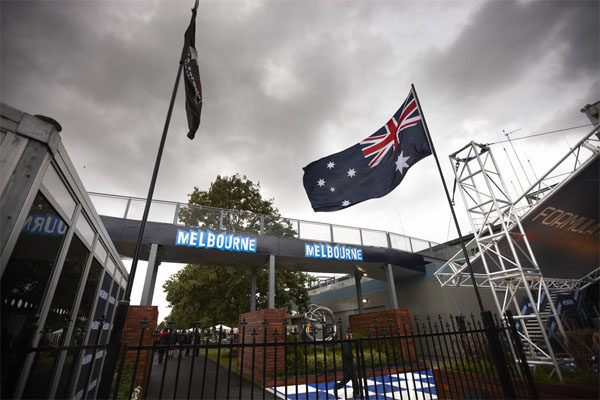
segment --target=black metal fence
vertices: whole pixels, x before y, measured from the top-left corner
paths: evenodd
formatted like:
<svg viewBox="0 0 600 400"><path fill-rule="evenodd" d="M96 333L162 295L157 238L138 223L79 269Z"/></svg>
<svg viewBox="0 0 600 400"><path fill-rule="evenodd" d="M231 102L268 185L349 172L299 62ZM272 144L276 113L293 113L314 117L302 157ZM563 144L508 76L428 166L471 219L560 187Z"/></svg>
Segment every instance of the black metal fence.
<svg viewBox="0 0 600 400"><path fill-rule="evenodd" d="M197 327L187 331L175 331L172 320L169 335L159 340L154 336L152 345L142 345L146 337L154 334L141 325L138 343L127 343L123 345L113 380L111 399L145 398L250 398L330 399L343 398L392 399L537 398L536 391L512 317L508 314L504 320L494 319L489 312L480 320L473 317L415 318L411 321L375 321L363 332L341 331L341 320L330 340L308 340L306 336L292 327L275 327L267 321L253 327L241 324L238 336L224 334L222 330L208 334ZM323 331L333 333L333 326L322 326Z"/></svg>

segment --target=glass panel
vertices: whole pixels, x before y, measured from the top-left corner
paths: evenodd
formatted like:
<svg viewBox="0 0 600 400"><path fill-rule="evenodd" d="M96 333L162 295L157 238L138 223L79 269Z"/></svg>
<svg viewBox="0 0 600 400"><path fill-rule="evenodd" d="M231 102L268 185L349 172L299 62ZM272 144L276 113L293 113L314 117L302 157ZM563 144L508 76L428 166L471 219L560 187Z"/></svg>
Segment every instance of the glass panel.
<svg viewBox="0 0 600 400"><path fill-rule="evenodd" d="M279 236L288 237L297 237L297 220L293 220L281 217L269 216L264 216L264 234L267 235Z"/></svg>
<svg viewBox="0 0 600 400"><path fill-rule="evenodd" d="M220 226L221 210L212 208L197 206L181 206L179 214L179 221L185 225L193 227L197 227L214 230L219 230Z"/></svg>
<svg viewBox="0 0 600 400"><path fill-rule="evenodd" d="M50 308L43 331L43 335L38 346L46 346L57 347L62 345L73 311L73 307L82 273L88 257L89 252L81 240L74 236L64 263L56 290ZM42 398L46 397L58 352L52 351L46 351L39 353L31 370L24 392L23 398Z"/></svg>
<svg viewBox="0 0 600 400"><path fill-rule="evenodd" d="M38 193L18 239L1 281L1 327L2 331L1 342L2 361L1 376L1 398L11 397L23 365L26 354L25 350L30 344L38 322L38 314L43 296L66 232L67 226L43 195Z"/></svg>
<svg viewBox="0 0 600 400"><path fill-rule="evenodd" d="M95 345L99 340L99 336L103 327L100 323L100 317L104 314L105 308L108 298L108 293L112 279L109 274L105 273L102 282L100 290L98 294L97 303L91 328L91 332L86 343L89 345ZM94 363L93 356L93 350L87 350L83 358L80 363L81 367L81 371L75 397L78 398L78 393L84 389L91 375L92 367Z"/></svg>
<svg viewBox="0 0 600 400"><path fill-rule="evenodd" d="M70 345L83 345L86 334L86 329L88 325L91 309L93 305L95 295L98 285L102 268L101 264L94 258L92 261L83 294L81 302L79 307Z"/></svg>
<svg viewBox="0 0 600 400"><path fill-rule="evenodd" d="M102 269L101 264L94 258L91 265L80 305L77 314L70 345L83 345L85 339L90 313L92 308ZM75 367L81 363L80 358L81 352L76 351L67 353L57 392L57 398L66 398L69 394L69 390L72 381L75 377L76 368Z"/></svg>
<svg viewBox="0 0 600 400"><path fill-rule="evenodd" d="M390 234L391 244L392 244L392 248L401 250L411 252L410 240L409 237L404 236L395 234Z"/></svg>
<svg viewBox="0 0 600 400"><path fill-rule="evenodd" d="M125 214L127 208L128 198L117 198L113 197L101 196L90 194L89 196L93 203L96 210L99 215L109 216L123 218Z"/></svg>
<svg viewBox="0 0 600 400"><path fill-rule="evenodd" d="M105 248L102 244L100 240L96 243L96 247L94 253L98 260L102 264L106 261L107 252Z"/></svg>
<svg viewBox="0 0 600 400"><path fill-rule="evenodd" d="M360 232L359 228L343 227L334 225L333 228L334 238L334 242L339 243L346 243L350 244L361 245L361 239Z"/></svg>
<svg viewBox="0 0 600 400"><path fill-rule="evenodd" d="M414 252L418 252L429 248L430 246L428 241L423 240L419 239L411 238L412 245L413 249Z"/></svg>
<svg viewBox="0 0 600 400"><path fill-rule="evenodd" d="M388 247L387 237L385 232L381 231L367 230L363 229L362 232L363 238L363 242L365 246Z"/></svg>
<svg viewBox="0 0 600 400"><path fill-rule="evenodd" d="M102 285L100 291L98 295L97 303L92 326L92 333L88 340L88 344L94 344L98 338L97 339L97 335L102 326L100 323L100 318L105 315L105 310L107 302L109 297L109 293L112 281L112 277L108 274L105 273L102 281Z"/></svg>
<svg viewBox="0 0 600 400"><path fill-rule="evenodd" d="M106 264L106 270L113 276L115 276L115 271L116 267L112 259L109 257Z"/></svg>
<svg viewBox="0 0 600 400"><path fill-rule="evenodd" d="M299 235L301 239L310 240L327 241L331 241L331 236L330 225L326 224L314 223L306 221L300 221L299 226Z"/></svg>
<svg viewBox="0 0 600 400"><path fill-rule="evenodd" d="M148 221L169 223L173 223L175 215L176 207L176 203L166 203L153 201L151 205L148 217ZM127 215L127 219L140 220L142 219L144 208L145 208L146 200L133 199L131 202L128 214Z"/></svg>
<svg viewBox="0 0 600 400"><path fill-rule="evenodd" d="M76 223L76 227L79 232L88 245L91 246L95 233L90 225L87 220L83 213L80 213Z"/></svg>
<svg viewBox="0 0 600 400"><path fill-rule="evenodd" d="M42 183L58 203L62 210L71 218L73 215L76 203L62 180L52 165L48 169L43 179Z"/></svg>

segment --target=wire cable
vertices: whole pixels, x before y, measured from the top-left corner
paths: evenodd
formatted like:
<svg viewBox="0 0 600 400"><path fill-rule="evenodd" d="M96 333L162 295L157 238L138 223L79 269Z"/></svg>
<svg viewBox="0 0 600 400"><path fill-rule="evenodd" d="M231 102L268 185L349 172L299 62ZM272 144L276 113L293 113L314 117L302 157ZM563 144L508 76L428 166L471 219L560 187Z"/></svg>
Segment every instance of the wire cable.
<svg viewBox="0 0 600 400"><path fill-rule="evenodd" d="M518 140L525 139L533 137L545 135L555 133L563 132L576 129L591 126L594 124L585 124L583 125L575 126L556 130L538 133L520 137L516 138L512 138L509 140L503 140L495 142L487 143L488 146L506 142Z"/></svg>

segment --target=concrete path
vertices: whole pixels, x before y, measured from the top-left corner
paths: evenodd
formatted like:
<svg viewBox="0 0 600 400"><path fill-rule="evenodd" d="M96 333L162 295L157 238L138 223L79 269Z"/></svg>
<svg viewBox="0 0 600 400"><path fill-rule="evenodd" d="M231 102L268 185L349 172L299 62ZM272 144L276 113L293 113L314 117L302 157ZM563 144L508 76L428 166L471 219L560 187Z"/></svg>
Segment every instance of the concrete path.
<svg viewBox="0 0 600 400"><path fill-rule="evenodd" d="M156 355L152 366L147 396L148 399L225 399L263 399L263 388L242 378L240 395L240 376L232 371L229 375L229 385L227 385L228 379L228 368L219 365L210 359L206 359L201 355L194 357L184 355L179 363L176 350L174 357L159 364ZM276 398L273 393L266 392L266 398ZM164 383L161 394L160 389L164 372ZM178 362L179 364L179 373L177 377ZM192 375L190 384L190 371ZM204 366L206 360L206 372Z"/></svg>

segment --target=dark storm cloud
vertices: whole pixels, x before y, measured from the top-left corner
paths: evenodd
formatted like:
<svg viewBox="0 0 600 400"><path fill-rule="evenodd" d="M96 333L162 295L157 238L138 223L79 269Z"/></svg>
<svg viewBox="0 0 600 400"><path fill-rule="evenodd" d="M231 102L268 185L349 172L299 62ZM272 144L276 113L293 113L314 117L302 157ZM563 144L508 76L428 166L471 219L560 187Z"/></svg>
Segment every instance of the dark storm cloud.
<svg viewBox="0 0 600 400"><path fill-rule="evenodd" d="M556 128L588 102L590 87L597 88L598 32L592 17L597 15L597 2L531 2L345 1L201 1L197 18L197 45L204 98L201 126L194 141L189 142L181 89L175 105L155 197L182 201L195 185L205 189L217 174L241 173L261 183L266 195L274 197L283 214L291 210L316 220L335 217L313 214L301 186L302 167L311 161L350 146L382 126L406 96L411 82L416 83L442 158L480 133L468 126L476 126L499 132L509 118L516 117L515 123ZM27 112L45 114L57 119L64 127L62 138L87 189L144 197L165 118L193 0L177 1L51 1L1 2L1 100ZM431 174L417 170L403 184L402 193L342 213L359 221L371 204L384 205L394 196L420 197ZM387 218L371 218L377 224L387 224ZM421 184L411 188L411 178Z"/></svg>
<svg viewBox="0 0 600 400"><path fill-rule="evenodd" d="M521 82L521 78L549 57L556 63L554 79L574 79L580 74L597 77L600 66L600 27L598 20L600 5L598 1L489 1L472 15L465 15L466 27L451 45L439 52L435 52L425 61L428 65L424 70L424 75L438 87L461 96L475 96L496 91Z"/></svg>

